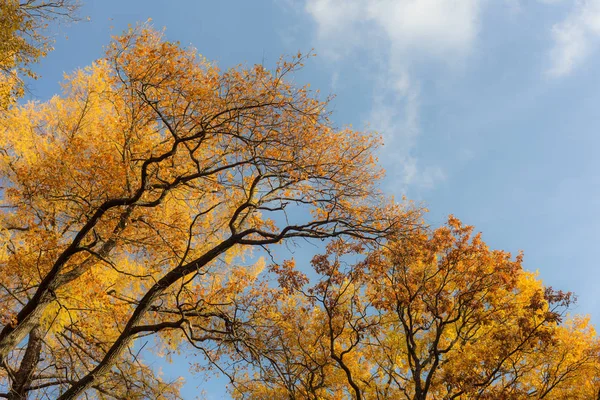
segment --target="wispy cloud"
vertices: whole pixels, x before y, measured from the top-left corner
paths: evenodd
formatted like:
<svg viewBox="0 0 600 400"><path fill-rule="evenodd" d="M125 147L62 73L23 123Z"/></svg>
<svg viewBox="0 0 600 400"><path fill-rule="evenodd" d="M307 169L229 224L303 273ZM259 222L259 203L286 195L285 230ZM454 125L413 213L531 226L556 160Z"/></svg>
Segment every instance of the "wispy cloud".
<svg viewBox="0 0 600 400"><path fill-rule="evenodd" d="M555 77L561 77L569 74L578 66L583 63L588 56L595 50L600 40L600 0L579 0L575 2L574 7L570 14L562 21L554 25L552 29L552 36L554 41L554 45L550 52L550 66L547 71L548 75Z"/></svg>
<svg viewBox="0 0 600 400"><path fill-rule="evenodd" d="M375 36L387 40L393 54L408 52L413 55L425 53L435 56L448 57L468 51L477 33L481 0L307 0L306 10L317 23L319 39L329 46L328 50L350 49L356 46L372 45L371 39Z"/></svg>
<svg viewBox="0 0 600 400"><path fill-rule="evenodd" d="M376 67L370 70L375 84L368 121L371 127L384 135L386 145L382 157L394 184L401 184L398 190L405 191L407 187L430 188L446 176L439 166L423 166L416 155L420 130L420 112L421 94L419 82L418 67L424 63L435 62L452 65L460 62L470 51L477 37L480 21L481 0L306 0L306 11L316 22L319 53L338 61L352 56L357 49L367 51Z"/></svg>
<svg viewBox="0 0 600 400"><path fill-rule="evenodd" d="M386 0L382 1L368 2L366 17L373 20L376 24L382 28L390 40L394 53L410 51L410 53L425 53L448 60L448 57L455 57L457 52L464 53L469 50L475 38L478 28L478 20L480 4L480 0L433 0L403 1Z"/></svg>
<svg viewBox="0 0 600 400"><path fill-rule="evenodd" d="M407 74L396 79L395 84L387 91L381 91L374 96L372 108L368 118L371 122L371 127L383 134L385 146L381 152L388 171L388 183L393 191L405 192L407 188L431 189L437 183L445 178L445 172L438 166L423 166L414 153L417 146L420 133L420 92L416 83L409 80Z"/></svg>

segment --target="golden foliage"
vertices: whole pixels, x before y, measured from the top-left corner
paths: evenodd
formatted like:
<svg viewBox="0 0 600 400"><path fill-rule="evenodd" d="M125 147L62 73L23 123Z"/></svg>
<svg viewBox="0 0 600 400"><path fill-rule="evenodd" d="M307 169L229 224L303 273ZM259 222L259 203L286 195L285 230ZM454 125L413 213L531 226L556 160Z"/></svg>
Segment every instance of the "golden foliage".
<svg viewBox="0 0 600 400"><path fill-rule="evenodd" d="M46 55L52 48L52 41L46 32L49 21L60 19L73 19L75 10L78 6L76 0L3 0L0 4L0 110L4 109L13 104L23 94L24 86L23 78L27 77L36 78L29 66Z"/></svg>
<svg viewBox="0 0 600 400"><path fill-rule="evenodd" d="M147 26L139 26L114 39L102 59L65 77L62 93L45 102L15 103L23 88L22 74L51 48L43 26L53 18L71 15L73 1L7 0L0 5L0 181L0 388L9 390L0 396L12 399L39 398L178 398L182 381L167 382L143 362L141 338L155 335L155 351L164 356L192 348L204 356L209 367L229 376L235 398L378 399L542 399L587 399L599 396L599 341L587 318L564 316L573 296L544 287L535 275L522 270L521 257L490 249L473 230L452 216L445 227L433 230L422 225L420 209L386 200L376 187L383 173L373 153L381 141L377 134L334 128L327 114L328 101L288 79L307 58L301 54L280 61L272 72L260 65L221 70L192 49L185 49ZM269 266L251 250L295 239L336 239L311 263L319 280L312 282L291 261ZM276 275L279 288L268 279Z"/></svg>
<svg viewBox="0 0 600 400"><path fill-rule="evenodd" d="M164 40L161 33L141 25L114 39L102 60L66 76L62 94L42 103L34 102L9 108L0 122L0 175L3 182L2 194L0 303L5 311L0 334L0 359L21 377L27 364L36 368L28 379L62 399L73 398L90 389L113 395L135 387L141 397L149 387L165 387L156 376L146 385L146 369L139 358L131 356L135 338L159 332L160 346L167 354L185 341L192 344L229 341L236 323L234 318L244 296L260 296L261 290L246 290L261 268L240 267L252 246L264 246L299 237L320 239L343 235L374 239L394 230L404 230L420 213L384 202L375 185L382 173L372 153L380 142L376 135L346 129L334 130L327 116L327 101L320 101L308 88L293 86L286 77L302 66L303 56L281 61L272 73L261 66L222 71L192 50ZM37 362L24 361L28 337L35 330L41 338ZM128 372L125 381L114 380L115 368ZM167 396L177 396L176 384ZM8 384L18 382L7 375ZM139 395L127 391L127 398Z"/></svg>
<svg viewBox="0 0 600 400"><path fill-rule="evenodd" d="M286 290L277 292L276 300L261 303L264 318L248 336L247 347L221 347L221 351L234 359L247 360L242 368L232 363L232 394L243 399L284 398L328 399L335 398L381 399L593 399L599 394L600 342L587 318L576 316L562 320L572 299L571 294L545 288L534 274L522 271L520 255L514 259L507 252L490 250L472 228L450 216L447 226L434 230L422 227L390 239L385 245L366 251L363 245L339 241L330 245L326 254L314 257L312 264L320 279L311 286L290 264L273 268Z"/></svg>

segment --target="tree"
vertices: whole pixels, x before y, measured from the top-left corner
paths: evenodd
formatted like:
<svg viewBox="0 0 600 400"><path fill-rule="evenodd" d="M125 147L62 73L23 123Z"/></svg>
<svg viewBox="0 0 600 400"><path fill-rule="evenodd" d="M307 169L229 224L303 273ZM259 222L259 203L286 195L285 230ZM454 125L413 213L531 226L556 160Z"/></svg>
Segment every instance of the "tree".
<svg viewBox="0 0 600 400"><path fill-rule="evenodd" d="M67 77L63 94L43 103L30 103L9 109L1 121L2 245L0 360L5 398L24 398L35 394L72 400L85 392L101 397L128 398L177 396L177 385L169 385L151 374L138 355L134 339L156 333L165 347L174 346L184 339L201 348L206 342L235 341L237 302L251 277L239 260L254 247L260 248L294 238L324 238L345 236L376 239L394 230L411 226L419 211L385 203L375 185L381 173L372 152L379 140L376 136L347 129L333 130L326 113L327 101L320 101L306 88L293 86L286 78L302 65L303 55L281 62L273 73L260 66L221 71L192 50L164 40L161 34L147 27L138 27L113 40L104 59Z"/></svg>
<svg viewBox="0 0 600 400"><path fill-rule="evenodd" d="M272 73L260 66L222 71L192 50L167 41L157 32L143 25L115 38L104 58L66 78L63 94L46 102L15 105L30 65L50 49L42 28L50 18L71 15L73 1L2 2L0 63L3 110L0 120L0 168L2 213L0 220L0 397L11 399L42 398L178 398L181 381L168 382L144 363L142 338L152 336L158 349L167 353L189 348L198 350L213 367L231 378L233 395L243 398L549 398L597 398L600 344L586 318L577 317L561 322L572 295L547 289L506 252L490 250L472 230L451 217L448 226L432 231L420 222L420 210L385 200L376 185L382 173L373 154L380 141L374 134L333 128L327 113L327 101L289 81L306 57L301 55L280 62ZM291 261L268 267L279 279L279 288L272 285L259 252L270 253L271 245L301 239L333 240L326 252L312 261L320 280L312 285Z"/></svg>
<svg viewBox="0 0 600 400"><path fill-rule="evenodd" d="M249 331L247 348L224 347L220 350L230 358L245 360L250 367L242 365L232 376L234 396L250 399L272 398L441 399L589 399L598 396L600 385L597 379L600 364L599 341L587 320L577 316L561 323L573 295L543 287L533 274L521 270L521 254L514 260L508 252L490 250L472 228L451 217L447 226L434 230L424 227L393 237L383 245L367 251L362 243L332 242L325 254L314 257L312 265L321 278L313 286L289 264L274 267L286 292L273 297L261 308L269 307L258 330Z"/></svg>
<svg viewBox="0 0 600 400"><path fill-rule="evenodd" d="M24 86L23 77L36 77L35 73L31 70L30 65L46 55L51 49L51 39L47 32L48 22L56 20L75 20L75 11L78 7L77 0L3 0L0 4L0 109L5 109L23 95Z"/></svg>

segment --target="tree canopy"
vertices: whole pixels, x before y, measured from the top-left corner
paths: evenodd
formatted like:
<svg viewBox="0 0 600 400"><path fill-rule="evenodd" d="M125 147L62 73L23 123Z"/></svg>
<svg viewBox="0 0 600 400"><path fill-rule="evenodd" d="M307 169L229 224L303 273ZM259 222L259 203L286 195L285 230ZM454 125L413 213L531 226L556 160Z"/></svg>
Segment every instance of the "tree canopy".
<svg viewBox="0 0 600 400"><path fill-rule="evenodd" d="M113 39L102 59L65 77L62 93L44 102L19 103L24 74L31 74L30 66L51 48L43 26L54 17L71 17L76 4L69 1L3 1L0 22L0 204L0 397L11 399L44 398L72 399L84 397L105 399L180 398L181 380L169 381L145 363L143 338L154 337L153 351L199 351L198 367L208 374L217 371L229 377L231 395L237 398L316 399L448 399L595 398L600 395L598 339L587 318L567 314L573 295L544 287L534 274L522 270L521 257L489 248L472 229L451 216L446 226L434 230L425 224L421 207L387 198L377 186L383 174L375 156L381 138L375 133L335 127L329 118L328 100L290 79L308 57L302 54L282 59L271 71L261 65L221 70L196 52L169 40L148 25L140 25ZM293 260L277 263L270 255L274 245L297 240L327 241L325 253L312 258L313 279Z"/></svg>
<svg viewBox="0 0 600 400"><path fill-rule="evenodd" d="M248 331L246 348L222 347L216 353L234 361L229 366L235 396L240 399L285 398L333 399L594 399L600 392L599 367L600 343L588 319L565 314L573 300L572 294L544 287L535 275L522 269L520 255L514 259L506 252L489 249L472 228L451 217L446 226L434 230L421 225L409 234L392 235L385 245L369 250L362 244L336 240L329 245L326 253L314 257L312 265L319 278L312 283L290 264L273 268L280 278L281 287L259 306L263 319Z"/></svg>
<svg viewBox="0 0 600 400"><path fill-rule="evenodd" d="M140 380L142 364L130 354L134 338L151 333L176 330L193 342L205 340L204 331L224 333L231 329L228 299L243 288L244 273L237 270L232 262L253 248L293 238L324 238L345 235L375 239L389 231L409 226L419 213L384 201L375 184L381 173L372 152L380 140L373 135L347 129L333 130L326 114L326 102L317 100L306 88L292 86L285 78L301 65L302 55L280 63L273 73L260 66L221 71L194 52L164 40L159 32L142 26L114 39L105 58L67 77L63 94L43 103L30 103L9 109L2 118L2 140L3 222L2 329L0 333L0 359L12 386L27 374L26 392L38 387L64 398L74 398L89 388L115 396L126 388L126 397L148 386ZM113 374L121 375L125 381L121 386Z"/></svg>
<svg viewBox="0 0 600 400"><path fill-rule="evenodd" d="M47 30L50 21L76 19L75 12L79 3L75 0L4 0L0 5L0 109L5 108L14 103L24 93L24 78L35 78L36 74L31 69L31 64L38 61L52 49L52 39Z"/></svg>

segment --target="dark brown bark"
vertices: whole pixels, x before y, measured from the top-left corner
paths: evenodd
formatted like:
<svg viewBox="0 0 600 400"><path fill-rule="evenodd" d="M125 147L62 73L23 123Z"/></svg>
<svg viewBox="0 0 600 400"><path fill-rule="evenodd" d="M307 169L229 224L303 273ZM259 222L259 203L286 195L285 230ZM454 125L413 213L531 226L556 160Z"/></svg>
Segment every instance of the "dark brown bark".
<svg viewBox="0 0 600 400"><path fill-rule="evenodd" d="M11 389L7 397L10 400L23 400L27 399L27 392L33 377L37 365L40 359L43 337L42 331L38 324L31 330L29 334L27 346L25 353L21 361L19 369L14 376Z"/></svg>

